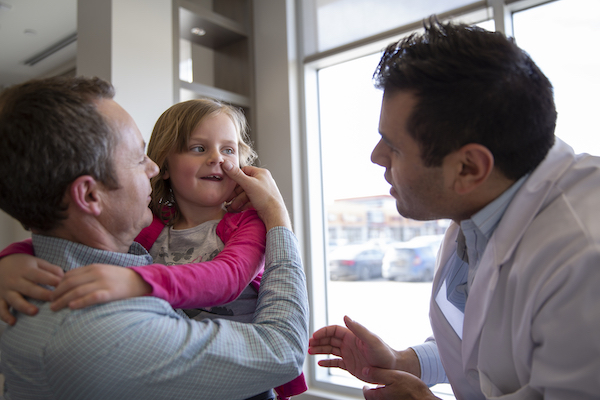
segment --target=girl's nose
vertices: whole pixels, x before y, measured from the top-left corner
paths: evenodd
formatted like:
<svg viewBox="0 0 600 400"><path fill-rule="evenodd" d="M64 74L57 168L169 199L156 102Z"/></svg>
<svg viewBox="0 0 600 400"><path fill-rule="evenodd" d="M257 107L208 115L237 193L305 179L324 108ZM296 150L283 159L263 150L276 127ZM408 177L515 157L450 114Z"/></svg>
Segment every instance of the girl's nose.
<svg viewBox="0 0 600 400"><path fill-rule="evenodd" d="M213 150L210 154L208 161L208 163L212 165L215 164L221 164L225 161L224 160L223 156L220 151L216 150Z"/></svg>

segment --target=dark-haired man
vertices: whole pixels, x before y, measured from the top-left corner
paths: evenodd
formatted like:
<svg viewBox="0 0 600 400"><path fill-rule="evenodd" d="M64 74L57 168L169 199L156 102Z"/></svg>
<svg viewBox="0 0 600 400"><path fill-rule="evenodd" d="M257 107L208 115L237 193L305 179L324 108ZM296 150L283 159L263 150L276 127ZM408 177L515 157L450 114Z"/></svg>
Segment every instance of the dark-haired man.
<svg viewBox="0 0 600 400"><path fill-rule="evenodd" d="M245 399L287 382L301 373L307 342L307 301L303 270L287 210L275 183L266 170L246 166L244 172L229 162L222 169L244 189L267 228L266 264L253 323L249 324L220 320L198 322L180 315L166 301L153 297L139 297L77 310L51 311L50 303L31 300L40 308L36 317L20 313L17 325L9 327L1 336L2 371L6 377L4 395L6 399ZM100 79L72 78L50 78L32 81L6 89L0 98L0 207L32 230L35 256L60 266L66 271L93 263L130 266L151 264L152 259L142 247L133 241L141 229L153 221L150 209L150 178L158 174L158 167L145 154L145 143L132 117L113 100L113 87Z"/></svg>
<svg viewBox="0 0 600 400"><path fill-rule="evenodd" d="M430 317L434 335L426 343L401 351L394 350L365 328L347 317L346 327L330 326L315 332L309 344L310 354L333 354L342 358L319 361L322 366L344 368L362 380L386 386L364 390L365 399L435 398L426 386L449 381L458 399L595 399L600 390L600 214L597 210L600 199L600 159L587 155L575 155L571 148L554 136L556 115L551 84L526 53L503 35L470 26L439 23L431 18L423 34L415 34L387 48L374 75L378 87L384 90L379 129L382 138L372 153L372 162L383 166L400 215L421 220L444 218L453 219L439 252L430 305Z"/></svg>

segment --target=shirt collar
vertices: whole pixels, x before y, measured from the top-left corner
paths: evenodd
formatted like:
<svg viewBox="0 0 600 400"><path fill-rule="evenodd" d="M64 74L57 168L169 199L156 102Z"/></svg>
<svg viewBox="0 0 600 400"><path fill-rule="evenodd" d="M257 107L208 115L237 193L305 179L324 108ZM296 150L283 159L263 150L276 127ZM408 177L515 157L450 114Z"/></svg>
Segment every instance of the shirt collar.
<svg viewBox="0 0 600 400"><path fill-rule="evenodd" d="M470 265L477 264L491 236L498 225L504 213L517 192L529 175L530 174L526 174L505 191L498 197L475 214L469 219L461 221L457 241L457 252L458 256Z"/></svg>
<svg viewBox="0 0 600 400"><path fill-rule="evenodd" d="M61 266L65 272L78 267L94 263L99 263L123 266L134 266L147 265L153 262L152 258L144 248L139 244L134 242L130 248L128 253L120 253L96 249L82 244L55 237L33 234L32 238L34 250L36 256L56 265Z"/></svg>

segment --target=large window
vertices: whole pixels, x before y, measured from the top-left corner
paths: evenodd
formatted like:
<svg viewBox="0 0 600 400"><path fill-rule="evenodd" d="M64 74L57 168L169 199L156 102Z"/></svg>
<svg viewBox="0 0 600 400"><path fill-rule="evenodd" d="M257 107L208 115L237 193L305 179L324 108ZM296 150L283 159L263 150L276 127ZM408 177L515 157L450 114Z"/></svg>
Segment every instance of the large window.
<svg viewBox="0 0 600 400"><path fill-rule="evenodd" d="M338 51L318 40L306 58L307 153L320 155L320 160L311 157L308 180L309 192L320 199L311 198L310 284L314 330L328 324L343 324L343 316L348 315L380 336L394 348L401 349L423 342L431 333L428 316L433 260L448 221L414 221L405 219L397 213L394 200L389 194L389 186L383 177L384 169L370 162L370 153L379 139L378 124L382 93L373 87L372 77L384 45L416 29L414 22L436 12L491 30L503 30L515 38L553 82L559 116L557 135L574 146L576 151L600 154L600 140L596 140L597 129L591 120L596 102L593 96L600 90L599 59L592 40L600 35L600 24L593 20L600 7L598 0L526 1L506 5L499 1L489 1L495 6L477 8L475 2L460 1L452 4L456 9L434 10L424 1L410 20L399 20L399 26L384 25L391 35L383 39L380 32L370 38L349 32L344 40L338 29L336 40L341 44ZM343 371L316 367L317 357L309 357L311 386L362 398L359 390L364 384ZM350 0L316 1L312 3L343 9L347 20L351 22L352 4L363 2ZM400 9L415 2L396 0L392 2L369 2L377 15L385 13L386 4ZM313 29L304 36L313 40L329 28L319 26L318 17L329 10L312 12L318 21L305 24ZM439 385L433 389L441 398L453 398L449 385ZM362 17L362 8L357 5L354 18Z"/></svg>

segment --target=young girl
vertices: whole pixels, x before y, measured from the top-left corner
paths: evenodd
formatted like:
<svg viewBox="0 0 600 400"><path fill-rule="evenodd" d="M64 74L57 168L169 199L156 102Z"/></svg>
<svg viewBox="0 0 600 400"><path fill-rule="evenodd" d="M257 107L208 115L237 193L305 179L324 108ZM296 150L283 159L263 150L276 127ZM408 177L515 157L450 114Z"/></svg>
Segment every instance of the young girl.
<svg viewBox="0 0 600 400"><path fill-rule="evenodd" d="M155 125L148 147L148 156L160 167L160 173L151 180L153 191L150 206L155 216L152 224L141 232L135 240L148 249L156 263L177 267L150 266L133 268L152 288L152 295L163 298L175 307L203 307L183 310L193 319L224 318L250 323L255 309L264 260L265 228L255 211L249 210L239 213L227 213L223 205L231 197L236 185L221 169L222 162L228 160L241 166L250 165L257 155L248 144L246 120L240 111L230 106L211 100L189 100L176 104L163 113ZM295 380L276 389L280 399L306 391L304 379L302 375ZM223 264L214 269L205 268L214 257L215 262L234 265L234 269L223 268ZM24 250L21 243L2 255ZM267 392L256 398L269 399ZM126 296L137 295L129 292ZM0 268L0 280L3 272Z"/></svg>

